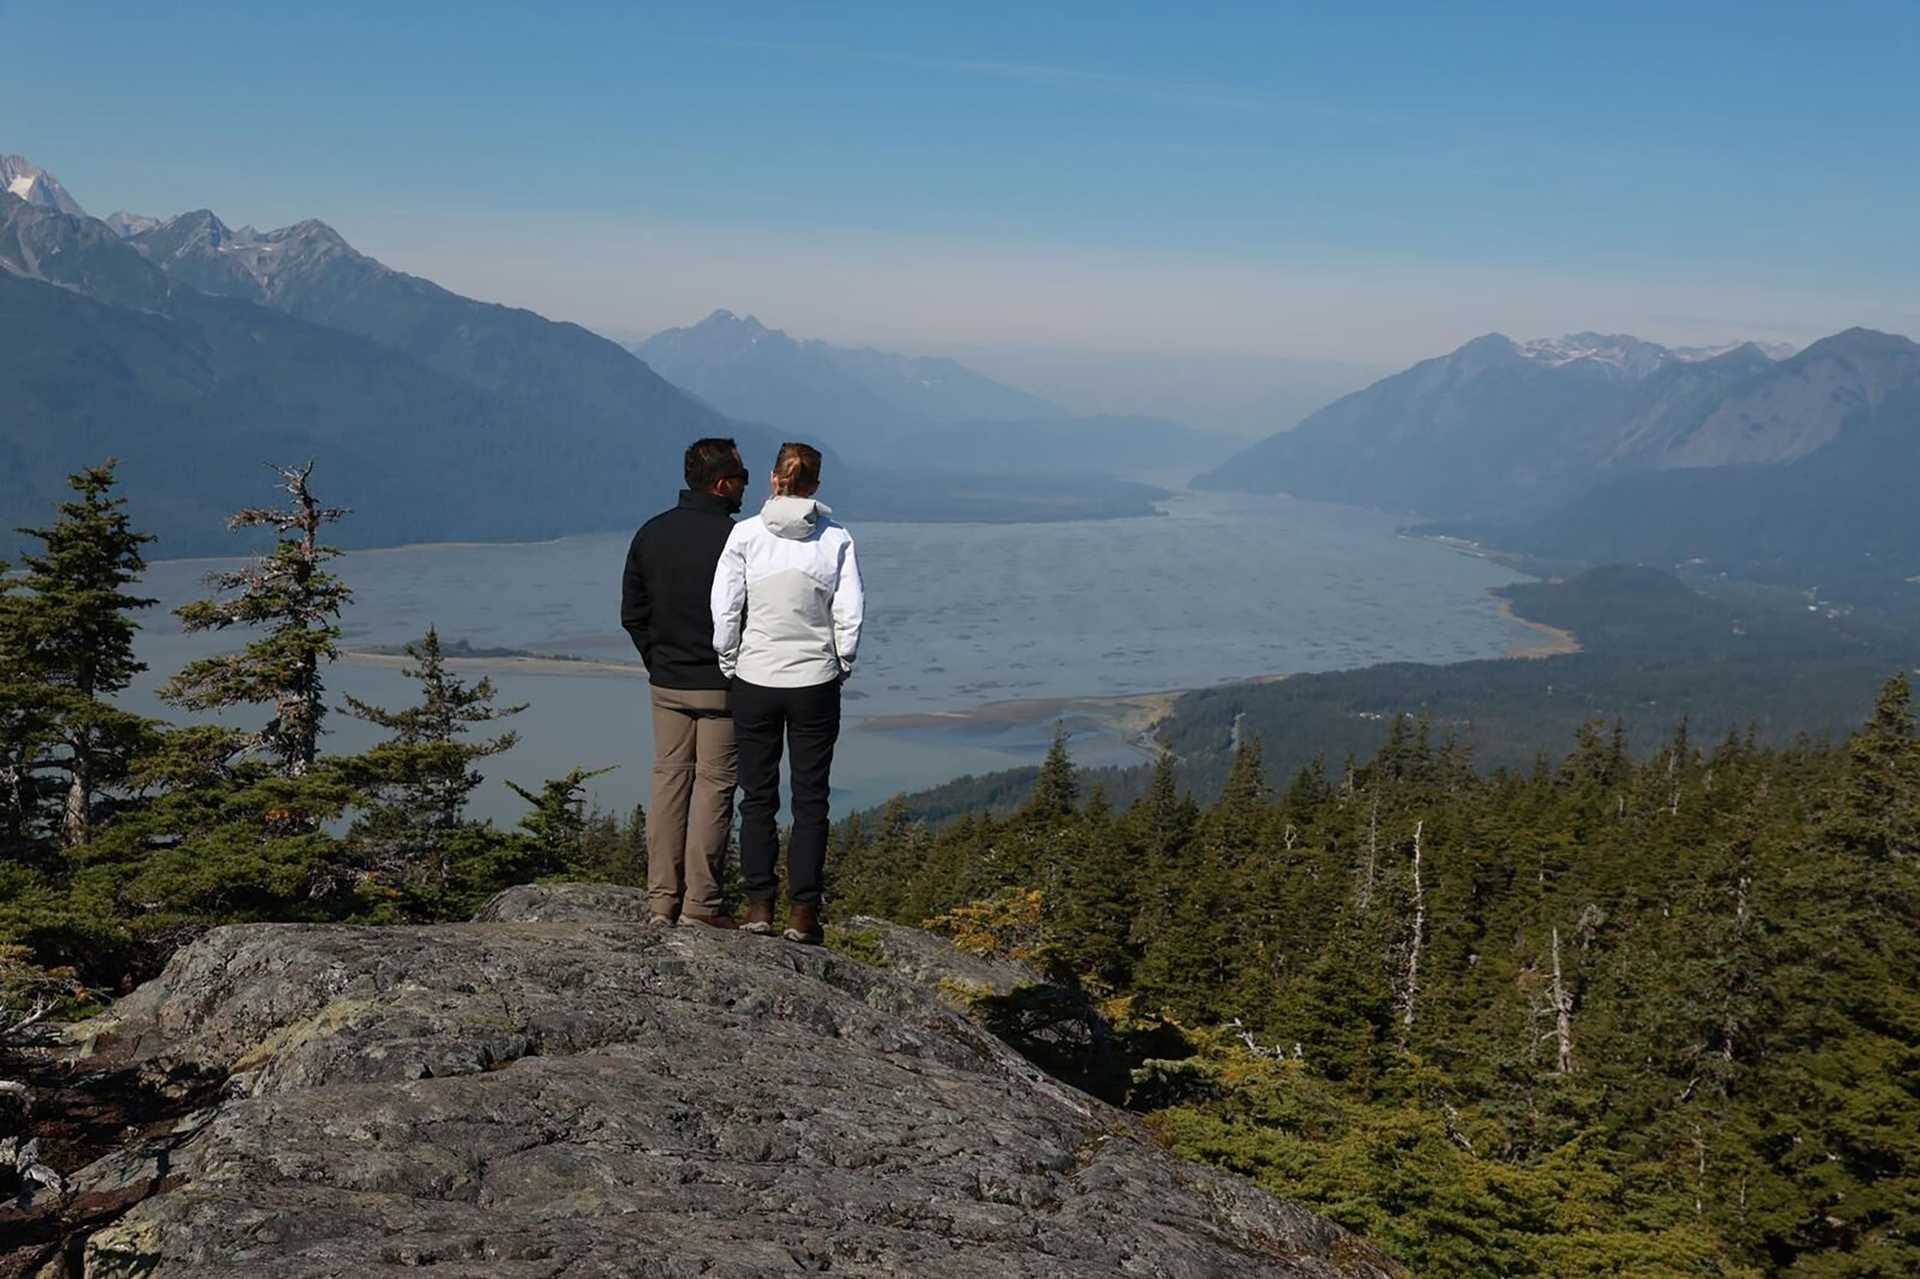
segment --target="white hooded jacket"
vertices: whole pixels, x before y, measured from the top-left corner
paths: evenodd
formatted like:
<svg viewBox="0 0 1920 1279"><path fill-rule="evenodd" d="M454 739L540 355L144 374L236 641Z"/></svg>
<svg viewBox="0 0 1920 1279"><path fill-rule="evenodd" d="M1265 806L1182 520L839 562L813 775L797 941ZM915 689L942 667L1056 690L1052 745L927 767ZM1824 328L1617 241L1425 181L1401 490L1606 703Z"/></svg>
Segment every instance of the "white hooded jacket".
<svg viewBox="0 0 1920 1279"><path fill-rule="evenodd" d="M766 687L808 687L835 681L850 672L856 656L863 617L863 592L852 536L829 517L832 509L810 498L778 496L767 499L759 515L735 524L720 557L711 591L713 643L723 675Z"/></svg>

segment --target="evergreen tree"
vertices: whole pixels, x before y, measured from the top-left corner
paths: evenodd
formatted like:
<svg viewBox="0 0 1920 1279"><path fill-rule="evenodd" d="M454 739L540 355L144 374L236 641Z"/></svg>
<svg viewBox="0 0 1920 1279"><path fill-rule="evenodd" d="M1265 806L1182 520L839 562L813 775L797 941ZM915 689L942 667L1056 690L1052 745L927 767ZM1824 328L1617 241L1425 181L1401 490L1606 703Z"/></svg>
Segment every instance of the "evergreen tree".
<svg viewBox="0 0 1920 1279"><path fill-rule="evenodd" d="M513 732L474 742L467 736L475 727L518 714L525 706L494 707L495 690L488 678L470 686L447 671L436 629L430 627L421 641L406 645L404 651L415 663L403 672L420 683L421 702L404 710L388 710L347 695L347 714L390 731L391 737L361 758L370 804L349 835L372 868L392 878L441 885L447 881L450 834L463 826L468 798L484 779L474 766L478 761L510 750L518 738Z"/></svg>
<svg viewBox="0 0 1920 1279"><path fill-rule="evenodd" d="M92 830L100 791L124 778L133 757L150 742L152 730L146 720L115 707L109 700L145 668L132 653L136 624L129 614L154 602L126 592L145 570L141 547L154 539L132 529L122 499L114 496L114 462L69 476L76 498L59 505L57 518L50 527L18 530L43 544L41 551L22 554L25 572L0 576L0 654L8 668L0 678L0 715L10 722L4 769L8 792L7 822L16 835L28 820L26 794L38 790L34 776L52 772L64 781L58 840L69 849L84 843Z"/></svg>
<svg viewBox="0 0 1920 1279"><path fill-rule="evenodd" d="M1106 804L1103 792L1096 790L1084 818L1058 834L1055 854L1067 871L1055 911L1057 940L1062 960L1075 972L1087 977L1104 989L1115 989L1127 983L1135 956L1130 940L1136 891L1133 878L1138 856L1126 843Z"/></svg>
<svg viewBox="0 0 1920 1279"><path fill-rule="evenodd" d="M1266 821L1264 764L1258 739L1247 734L1237 747L1221 801L1201 819L1193 838L1195 849L1183 882L1175 886L1172 908L1164 926L1144 949L1137 980L1150 1006L1166 1007L1184 1018L1214 1023L1243 1013L1235 978L1246 958L1247 890L1260 835Z"/></svg>
<svg viewBox="0 0 1920 1279"><path fill-rule="evenodd" d="M582 867L587 824L584 810L586 782L612 771L611 767L592 770L576 768L561 778L547 780L537 794L509 781L508 786L533 807L518 823L526 842L526 878L553 878L577 875Z"/></svg>
<svg viewBox="0 0 1920 1279"><path fill-rule="evenodd" d="M1171 925L1173 913L1184 892L1188 876L1190 844L1198 819L1198 806L1178 789L1175 758L1165 749L1156 758L1147 794L1127 815L1123 823L1124 836L1135 857L1136 910L1131 939L1137 954L1153 946Z"/></svg>
<svg viewBox="0 0 1920 1279"><path fill-rule="evenodd" d="M246 508L229 519L229 529L272 528L278 536L273 552L238 571L217 573L209 580L217 592L238 594L195 601L175 610L187 631L223 630L234 624L266 628L266 634L249 642L241 653L192 662L169 682L161 696L188 710L217 710L245 704L273 706L272 719L247 742L272 754L286 776L297 777L313 768L325 713L322 664L337 658L338 617L351 596L350 589L323 566L339 552L319 542L322 528L349 513L343 508L324 507L313 495L309 484L313 462L297 468L277 468L282 487L292 498L291 506Z"/></svg>
<svg viewBox="0 0 1920 1279"><path fill-rule="evenodd" d="M1042 823L1069 818L1075 813L1078 803L1078 784L1068 747L1069 735L1064 725L1056 725L1051 745L1042 763L1029 800L1021 811L1023 816Z"/></svg>

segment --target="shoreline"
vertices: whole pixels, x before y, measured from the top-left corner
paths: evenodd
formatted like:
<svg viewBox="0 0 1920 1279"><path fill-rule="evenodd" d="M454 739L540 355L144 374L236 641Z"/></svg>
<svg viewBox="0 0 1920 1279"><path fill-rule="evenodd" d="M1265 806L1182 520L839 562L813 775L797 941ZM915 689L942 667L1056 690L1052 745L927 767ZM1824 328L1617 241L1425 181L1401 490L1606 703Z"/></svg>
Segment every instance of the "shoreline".
<svg viewBox="0 0 1920 1279"><path fill-rule="evenodd" d="M1517 642L1509 648L1502 660L1528 661L1580 653L1583 647L1577 636L1571 631L1528 619L1514 612L1511 600L1503 596L1496 596L1498 613L1503 619L1531 629L1542 638L1533 643Z"/></svg>
<svg viewBox="0 0 1920 1279"><path fill-rule="evenodd" d="M1054 722L1078 720L1150 759L1162 749L1154 733L1173 713L1178 699L1198 689L1169 689L1150 692L1079 697L1050 697L987 702L962 711L910 713L864 717L856 726L859 731L912 733L950 731L987 736ZM1291 677L1285 674L1263 674L1213 687L1277 683Z"/></svg>
<svg viewBox="0 0 1920 1279"><path fill-rule="evenodd" d="M969 526L993 528L1074 523L1112 523L1130 520L1163 518L1170 513L1160 508L1169 501L1192 494L1149 485L1162 490L1156 495L1142 499L1148 509L1120 511L1076 511L1049 513L1037 510L1021 519L985 519L973 513L909 518L905 515L851 516L862 524L919 526ZM408 553L486 549L515 549L548 547L571 541L612 537L632 537L633 527L567 532L544 538L486 539L455 539L337 548L340 558ZM163 556L147 560L148 566L235 562L261 558L260 550L248 550L225 554Z"/></svg>
<svg viewBox="0 0 1920 1279"><path fill-rule="evenodd" d="M500 670L533 675L588 675L647 678L646 668L638 662L530 656L475 657L471 656L443 656L442 661L448 668L459 670ZM415 663L415 659L404 654L347 649L340 652L341 660L396 669Z"/></svg>
<svg viewBox="0 0 1920 1279"><path fill-rule="evenodd" d="M1151 757L1157 747L1152 732L1172 713L1175 702L1188 690L1174 689L1143 693L1087 697L1061 697L1018 699L984 703L965 710L945 712L917 712L863 717L856 726L859 731L900 732L957 730L978 734L993 734L1067 719L1091 720L1104 732Z"/></svg>

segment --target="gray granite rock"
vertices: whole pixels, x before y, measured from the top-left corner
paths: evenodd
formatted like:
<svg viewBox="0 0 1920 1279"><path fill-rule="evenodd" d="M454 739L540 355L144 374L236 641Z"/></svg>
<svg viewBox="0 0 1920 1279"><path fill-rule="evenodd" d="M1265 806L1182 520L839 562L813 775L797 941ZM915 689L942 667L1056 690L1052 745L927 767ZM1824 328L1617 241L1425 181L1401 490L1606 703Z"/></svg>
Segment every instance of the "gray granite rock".
<svg viewBox="0 0 1920 1279"><path fill-rule="evenodd" d="M732 1277L819 1273L853 1276L1378 1276L1396 1273L1373 1249L1318 1217L1227 1175L1178 1162L1156 1148L1131 1117L1054 1081L901 974L830 952L742 934L648 925L640 895L600 886L553 886L503 893L471 924L413 928L264 925L221 928L178 954L163 974L88 1027L98 1061L230 1080L224 1099L160 1140L113 1154L72 1177L75 1194L149 1196L84 1241L86 1276L360 1276L394 1267L431 1267L434 1275Z"/></svg>
<svg viewBox="0 0 1920 1279"><path fill-rule="evenodd" d="M867 935L887 968L918 986L937 990L943 986L1004 996L1026 986L1044 984L1045 977L1030 965L1007 959L969 954L939 935L869 916L854 916L843 925L849 932Z"/></svg>

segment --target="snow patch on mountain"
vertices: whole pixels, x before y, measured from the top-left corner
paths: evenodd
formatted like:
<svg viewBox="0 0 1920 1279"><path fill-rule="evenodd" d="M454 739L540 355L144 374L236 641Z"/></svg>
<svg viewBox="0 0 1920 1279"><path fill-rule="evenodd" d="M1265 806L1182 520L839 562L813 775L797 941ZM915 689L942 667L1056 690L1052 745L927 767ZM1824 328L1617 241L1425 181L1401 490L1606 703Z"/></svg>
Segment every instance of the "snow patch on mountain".
<svg viewBox="0 0 1920 1279"><path fill-rule="evenodd" d="M1775 361L1794 354L1796 348L1789 345L1735 342L1706 346L1670 347L1622 334L1583 332L1555 338L1539 338L1515 345L1522 357L1557 368L1580 365L1597 372L1638 381L1671 364L1710 361L1751 344Z"/></svg>
<svg viewBox="0 0 1920 1279"><path fill-rule="evenodd" d="M75 217L86 217L85 212L53 175L34 165L23 156L15 154L0 154L0 183L8 192L29 203Z"/></svg>

